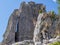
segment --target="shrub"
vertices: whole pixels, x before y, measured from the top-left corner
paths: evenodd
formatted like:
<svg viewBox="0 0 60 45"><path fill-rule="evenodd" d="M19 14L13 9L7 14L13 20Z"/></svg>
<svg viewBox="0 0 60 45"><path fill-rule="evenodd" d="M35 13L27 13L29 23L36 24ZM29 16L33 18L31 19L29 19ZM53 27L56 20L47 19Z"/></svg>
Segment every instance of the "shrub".
<svg viewBox="0 0 60 45"><path fill-rule="evenodd" d="M39 13L42 13L42 10L39 10Z"/></svg>
<svg viewBox="0 0 60 45"><path fill-rule="evenodd" d="M60 45L60 42L55 42L51 44L48 45Z"/></svg>
<svg viewBox="0 0 60 45"><path fill-rule="evenodd" d="M51 19L55 20L55 16L56 18L54 11L49 12L51 13Z"/></svg>

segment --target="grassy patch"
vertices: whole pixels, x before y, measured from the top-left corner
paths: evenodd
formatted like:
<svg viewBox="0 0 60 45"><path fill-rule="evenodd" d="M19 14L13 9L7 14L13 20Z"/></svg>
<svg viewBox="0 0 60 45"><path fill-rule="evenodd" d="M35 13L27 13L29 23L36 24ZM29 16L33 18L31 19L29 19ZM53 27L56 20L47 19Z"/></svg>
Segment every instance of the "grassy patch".
<svg viewBox="0 0 60 45"><path fill-rule="evenodd" d="M48 45L60 45L60 42L55 42L50 44Z"/></svg>

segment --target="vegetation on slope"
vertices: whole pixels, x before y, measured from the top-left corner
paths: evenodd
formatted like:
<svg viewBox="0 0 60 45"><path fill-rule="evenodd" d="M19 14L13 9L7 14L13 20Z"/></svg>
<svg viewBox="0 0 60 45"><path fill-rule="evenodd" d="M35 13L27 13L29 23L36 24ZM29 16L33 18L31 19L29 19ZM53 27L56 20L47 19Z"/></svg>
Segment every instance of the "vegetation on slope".
<svg viewBox="0 0 60 45"><path fill-rule="evenodd" d="M60 42L55 42L51 44L48 45L60 45Z"/></svg>
<svg viewBox="0 0 60 45"><path fill-rule="evenodd" d="M60 0L57 0L58 6L58 13L60 16Z"/></svg>

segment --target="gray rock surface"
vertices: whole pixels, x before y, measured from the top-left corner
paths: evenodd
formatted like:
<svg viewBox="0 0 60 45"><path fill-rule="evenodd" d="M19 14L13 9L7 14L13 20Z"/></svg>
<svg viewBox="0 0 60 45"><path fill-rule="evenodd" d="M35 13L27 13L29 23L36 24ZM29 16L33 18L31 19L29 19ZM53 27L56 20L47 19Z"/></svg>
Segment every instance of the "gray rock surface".
<svg viewBox="0 0 60 45"><path fill-rule="evenodd" d="M28 4L24 2L22 2L19 9L15 9L13 13L11 15L9 19L8 24L6 30L6 31L3 36L4 38L2 42L2 45L11 45L12 43L26 40L33 40L33 37L34 29L37 19L39 12L39 10L43 10L41 11L45 12L45 6L42 4L35 4L37 3L30 1L32 2L28 2Z"/></svg>
<svg viewBox="0 0 60 45"><path fill-rule="evenodd" d="M47 45L52 42L56 41L60 41L60 20L60 16L59 16L52 12L47 13L45 9L45 6L42 4L35 4L37 3L30 1L32 2L25 3L27 2L22 2L19 9L15 9L11 15L8 21L8 25L7 26L6 31L3 36L3 40L1 44L2 45ZM52 38L53 41L51 41ZM57 37L58 35L59 37Z"/></svg>
<svg viewBox="0 0 60 45"><path fill-rule="evenodd" d="M34 45L34 44L33 40L25 40L23 41L12 44L13 45Z"/></svg>
<svg viewBox="0 0 60 45"><path fill-rule="evenodd" d="M35 43L36 41L39 42L41 40L41 38L44 38L45 39L57 38L55 37L55 34L57 30L57 33L59 33L60 34L58 30L60 30L59 28L57 29L59 23L57 22L57 19L55 15L55 18L51 18L51 14L48 14L47 13L45 14L45 13L39 14L38 18L37 18L37 22L35 27L35 30L34 30L34 38L33 39ZM40 33L42 33L43 37L41 37L41 34ZM59 21L59 18L58 21ZM46 15L46 16L45 16ZM60 26L59 26L60 27ZM41 38L40 37L41 37Z"/></svg>
<svg viewBox="0 0 60 45"><path fill-rule="evenodd" d="M43 20L41 20L43 16L43 13L39 14L39 15L37 19L36 26L34 30L34 37L33 38L34 42L39 41L37 42L41 41L38 39L40 39L38 35L39 35L41 26L41 21Z"/></svg>

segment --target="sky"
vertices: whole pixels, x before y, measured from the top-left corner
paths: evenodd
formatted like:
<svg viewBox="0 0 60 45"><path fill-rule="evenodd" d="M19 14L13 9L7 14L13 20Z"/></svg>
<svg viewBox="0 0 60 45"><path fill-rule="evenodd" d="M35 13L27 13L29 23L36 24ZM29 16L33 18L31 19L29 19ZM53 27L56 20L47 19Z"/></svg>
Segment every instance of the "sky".
<svg viewBox="0 0 60 45"><path fill-rule="evenodd" d="M21 2L24 1L26 2L33 1L37 3L41 3L45 5L46 7L47 12L50 11L54 10L57 14L58 13L57 9L57 5L56 0L0 0L0 43L3 39L3 35L6 30L7 25L8 23L9 17L14 10L15 9L19 9L20 5Z"/></svg>

